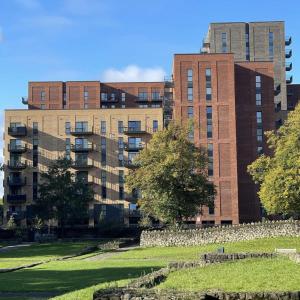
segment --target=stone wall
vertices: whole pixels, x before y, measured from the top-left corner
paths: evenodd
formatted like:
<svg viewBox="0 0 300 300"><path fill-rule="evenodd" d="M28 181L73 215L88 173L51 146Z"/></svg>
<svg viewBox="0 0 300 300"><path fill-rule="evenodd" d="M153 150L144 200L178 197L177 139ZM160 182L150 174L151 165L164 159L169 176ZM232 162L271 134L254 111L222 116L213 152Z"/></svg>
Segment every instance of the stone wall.
<svg viewBox="0 0 300 300"><path fill-rule="evenodd" d="M94 293L93 299L96 300L213 300L217 299L222 300L235 300L244 299L267 300L276 300L280 299L289 300L300 300L300 291L288 292L241 292L237 293L231 292L203 292L185 293L173 291L160 291L144 289L123 289L113 289L101 290Z"/></svg>
<svg viewBox="0 0 300 300"><path fill-rule="evenodd" d="M185 230L143 231L141 235L140 245L143 247L149 247L158 246L162 247L175 246L187 246L202 245L216 243L234 242L241 241L252 240L262 238L267 238L285 236L300 237L300 222L289 220L287 221L277 221L258 223L224 226L202 229Z"/></svg>

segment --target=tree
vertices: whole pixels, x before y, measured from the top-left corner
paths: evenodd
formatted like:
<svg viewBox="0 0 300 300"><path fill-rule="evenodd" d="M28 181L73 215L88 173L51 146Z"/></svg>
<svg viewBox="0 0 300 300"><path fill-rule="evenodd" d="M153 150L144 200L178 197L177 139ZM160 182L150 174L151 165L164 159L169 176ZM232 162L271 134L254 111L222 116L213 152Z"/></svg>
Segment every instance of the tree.
<svg viewBox="0 0 300 300"><path fill-rule="evenodd" d="M202 206L213 206L213 201L215 193L215 187L212 183L208 181L207 170L207 159L206 150L195 146L188 138L189 126L182 127L176 123L171 123L168 128L154 134L146 149L141 151L134 161L138 168L130 171L128 176L126 176L126 184L129 191L140 190L141 198L138 202L145 214L147 214L164 222L171 223L177 223L201 213Z"/></svg>
<svg viewBox="0 0 300 300"><path fill-rule="evenodd" d="M278 131L266 132L267 142L269 147L272 151L272 156L262 155L248 167L248 171L255 182L260 184L259 196L263 205L269 214L285 214L295 216L300 216L300 105L298 105L294 111L289 113L288 118Z"/></svg>
<svg viewBox="0 0 300 300"><path fill-rule="evenodd" d="M69 223L73 224L77 221L87 216L88 203L93 200L93 189L83 180L75 178L75 174L70 172L72 161L65 158L62 158L55 161L51 164L46 172L41 173L41 182L38 187L39 192L39 196L36 202L37 215L43 220L56 219L61 229L62 235L65 225Z"/></svg>

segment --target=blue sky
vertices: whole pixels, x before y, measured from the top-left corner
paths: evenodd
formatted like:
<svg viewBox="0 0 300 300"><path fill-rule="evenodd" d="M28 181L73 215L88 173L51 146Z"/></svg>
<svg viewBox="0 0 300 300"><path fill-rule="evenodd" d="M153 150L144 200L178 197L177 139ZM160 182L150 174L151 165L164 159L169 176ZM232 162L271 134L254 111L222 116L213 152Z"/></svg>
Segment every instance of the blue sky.
<svg viewBox="0 0 300 300"><path fill-rule="evenodd" d="M27 82L49 80L120 80L125 79L158 80L171 73L173 53L181 53L198 52L210 22L282 20L286 21L286 33L294 38L291 46L293 50L294 82L299 82L300 72L300 43L299 0L251 0L247 1L235 0L220 1L184 0L0 0L0 105L1 111L6 108L26 108L21 103L20 98L27 95Z"/></svg>

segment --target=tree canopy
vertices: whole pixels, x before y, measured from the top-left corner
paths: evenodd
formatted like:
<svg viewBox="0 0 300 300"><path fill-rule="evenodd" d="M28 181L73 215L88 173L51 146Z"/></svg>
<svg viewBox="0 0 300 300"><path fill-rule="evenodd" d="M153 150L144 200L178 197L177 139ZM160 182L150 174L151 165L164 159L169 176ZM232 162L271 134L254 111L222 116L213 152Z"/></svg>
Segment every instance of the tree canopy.
<svg viewBox="0 0 300 300"><path fill-rule="evenodd" d="M207 169L207 157L206 150L196 146L188 138L189 126L183 127L172 122L167 128L154 134L146 149L142 150L136 158L134 162L138 167L130 172L126 179L126 184L129 191L137 189L141 192L140 206L145 213L164 222L171 223L181 222L200 213L202 206L213 206L213 202L215 193L215 186L208 180Z"/></svg>
<svg viewBox="0 0 300 300"><path fill-rule="evenodd" d="M248 171L251 175L255 182L260 184L259 196L263 205L269 214L284 214L294 216L300 216L300 105L298 105L294 111L289 113L288 118L278 131L266 132L267 142L269 147L273 152L272 156L262 155L248 167Z"/></svg>
<svg viewBox="0 0 300 300"><path fill-rule="evenodd" d="M37 215L44 220L56 219L62 230L67 223L74 223L87 215L88 203L93 200L93 191L86 181L75 177L76 175L70 172L70 169L72 165L72 161L65 158L62 158L55 161L51 164L46 172L42 172L40 183L38 187L39 195L36 204Z"/></svg>

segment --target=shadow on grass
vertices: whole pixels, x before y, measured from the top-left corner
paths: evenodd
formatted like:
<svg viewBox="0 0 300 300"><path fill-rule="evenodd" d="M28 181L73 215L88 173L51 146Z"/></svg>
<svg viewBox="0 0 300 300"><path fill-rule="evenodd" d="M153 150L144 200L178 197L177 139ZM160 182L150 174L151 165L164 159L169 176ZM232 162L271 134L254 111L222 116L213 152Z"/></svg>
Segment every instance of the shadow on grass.
<svg viewBox="0 0 300 300"><path fill-rule="evenodd" d="M31 245L31 246L12 249L4 252L0 252L0 258L21 258L25 259L28 258L41 257L45 256L45 258L50 257L64 256L67 255L74 254L78 252L91 243L77 242L74 243L70 242L55 242L57 243L35 244Z"/></svg>
<svg viewBox="0 0 300 300"><path fill-rule="evenodd" d="M145 266L109 267L99 267L99 269L65 270L30 269L14 272L15 273L0 274L0 292L37 292L50 291L54 292L58 295L68 292L89 287L93 285L104 283L108 284L118 280L135 278L158 269L162 267L154 264L153 266L149 265Z"/></svg>

